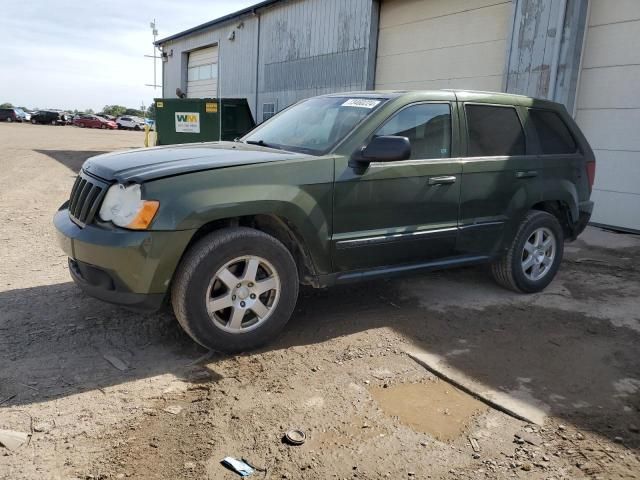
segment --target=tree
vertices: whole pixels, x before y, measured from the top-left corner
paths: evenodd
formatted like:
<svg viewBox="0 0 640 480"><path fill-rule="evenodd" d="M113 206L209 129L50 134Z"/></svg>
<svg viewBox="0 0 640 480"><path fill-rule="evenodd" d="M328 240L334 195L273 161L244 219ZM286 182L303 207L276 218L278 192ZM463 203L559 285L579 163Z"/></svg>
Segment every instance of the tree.
<svg viewBox="0 0 640 480"><path fill-rule="evenodd" d="M0 104L0 108L13 108L13 105L11 103L8 102Z"/></svg>
<svg viewBox="0 0 640 480"><path fill-rule="evenodd" d="M126 107L119 105L105 105L105 106L102 111L102 113L116 117L122 116L125 112L127 109Z"/></svg>
<svg viewBox="0 0 640 480"><path fill-rule="evenodd" d="M156 116L156 111L155 102L154 102L148 107L146 113L146 117L151 119L154 120L155 120Z"/></svg>
<svg viewBox="0 0 640 480"><path fill-rule="evenodd" d="M128 108L124 111L123 115L132 116L141 117L143 116L143 112L141 110L132 108Z"/></svg>

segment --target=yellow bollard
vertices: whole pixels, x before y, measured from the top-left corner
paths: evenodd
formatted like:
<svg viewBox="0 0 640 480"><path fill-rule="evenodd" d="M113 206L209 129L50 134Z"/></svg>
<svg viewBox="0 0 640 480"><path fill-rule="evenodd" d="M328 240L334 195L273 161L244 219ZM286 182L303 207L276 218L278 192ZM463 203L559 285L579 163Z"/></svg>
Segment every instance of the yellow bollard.
<svg viewBox="0 0 640 480"><path fill-rule="evenodd" d="M145 124L144 130L145 129L144 147L149 147L149 138L150 128L148 124Z"/></svg>

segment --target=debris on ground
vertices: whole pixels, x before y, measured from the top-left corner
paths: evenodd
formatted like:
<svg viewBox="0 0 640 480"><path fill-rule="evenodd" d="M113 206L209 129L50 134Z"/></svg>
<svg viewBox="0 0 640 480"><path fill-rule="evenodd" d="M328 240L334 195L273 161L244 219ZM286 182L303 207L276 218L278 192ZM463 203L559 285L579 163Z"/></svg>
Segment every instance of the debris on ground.
<svg viewBox="0 0 640 480"><path fill-rule="evenodd" d="M178 405L170 405L162 410L166 412L175 415L179 415L182 411L183 409L184 408Z"/></svg>
<svg viewBox="0 0 640 480"><path fill-rule="evenodd" d="M244 477L251 475L255 470L249 465L245 462L231 457L225 457L221 462L221 464L233 471Z"/></svg>
<svg viewBox="0 0 640 480"><path fill-rule="evenodd" d="M113 355L108 354L104 354L103 357L106 360L113 366L119 370L121 371L125 371L129 369L129 366L123 361L117 357Z"/></svg>
<svg viewBox="0 0 640 480"><path fill-rule="evenodd" d="M0 444L9 450L13 451L17 449L29 440L30 434L22 432L11 430L0 430Z"/></svg>
<svg viewBox="0 0 640 480"><path fill-rule="evenodd" d="M284 438L285 442L291 445L298 446L304 444L306 440L306 434L300 430L293 429L286 432Z"/></svg>

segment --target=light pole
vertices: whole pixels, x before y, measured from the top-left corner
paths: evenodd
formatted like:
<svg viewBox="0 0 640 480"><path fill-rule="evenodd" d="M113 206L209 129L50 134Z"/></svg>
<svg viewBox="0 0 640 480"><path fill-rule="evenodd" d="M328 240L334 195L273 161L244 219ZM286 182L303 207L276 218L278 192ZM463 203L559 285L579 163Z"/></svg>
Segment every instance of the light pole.
<svg viewBox="0 0 640 480"><path fill-rule="evenodd" d="M157 72L156 59L162 58L156 54L157 45L156 47L156 42L158 34L158 31L156 27L156 23L155 19L150 23L150 27L152 31L153 39L153 55L144 55L144 57L151 58L153 59L153 84L145 84L145 86L149 86L155 89L162 86L157 84Z"/></svg>

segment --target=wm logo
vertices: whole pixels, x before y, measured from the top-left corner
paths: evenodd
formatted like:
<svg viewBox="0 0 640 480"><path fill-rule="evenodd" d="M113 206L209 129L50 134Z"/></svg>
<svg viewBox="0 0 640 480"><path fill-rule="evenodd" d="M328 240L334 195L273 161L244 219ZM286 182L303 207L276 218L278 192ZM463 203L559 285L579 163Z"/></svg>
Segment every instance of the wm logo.
<svg viewBox="0 0 640 480"><path fill-rule="evenodd" d="M193 114L176 114L176 117L177 121L182 122L198 122L198 116Z"/></svg>

